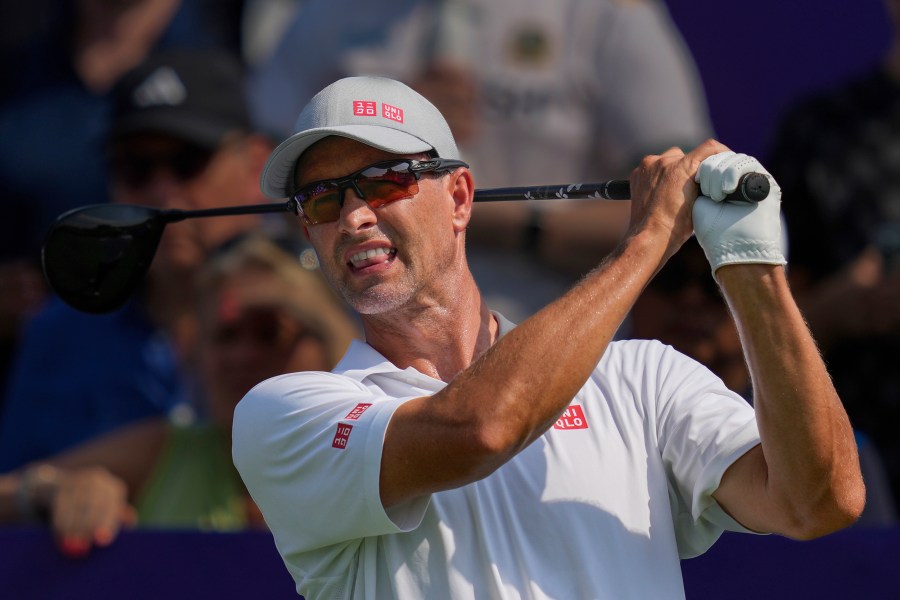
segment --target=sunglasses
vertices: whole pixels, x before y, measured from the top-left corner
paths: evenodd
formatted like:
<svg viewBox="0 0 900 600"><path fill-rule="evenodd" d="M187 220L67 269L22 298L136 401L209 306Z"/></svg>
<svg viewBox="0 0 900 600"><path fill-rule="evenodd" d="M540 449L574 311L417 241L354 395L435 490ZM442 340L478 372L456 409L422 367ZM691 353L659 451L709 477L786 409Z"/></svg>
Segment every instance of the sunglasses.
<svg viewBox="0 0 900 600"><path fill-rule="evenodd" d="M468 165L464 161L436 158L424 160L407 159L383 161L365 167L344 177L313 182L302 187L291 195L291 200L295 213L302 217L307 225L313 225L338 221L344 201L344 191L349 188L372 209L376 209L398 200L410 198L418 193L418 181L423 173L433 173L448 172Z"/></svg>
<svg viewBox="0 0 900 600"><path fill-rule="evenodd" d="M240 342L253 342L270 350L289 347L309 338L321 339L317 333L307 327L292 315L272 308L255 307L245 309L228 321L218 324L213 332L213 342L218 347L232 346Z"/></svg>
<svg viewBox="0 0 900 600"><path fill-rule="evenodd" d="M125 185L132 188L140 188L147 185L159 170L164 170L172 175L178 181L183 183L192 180L205 170L214 152L206 148L193 145L186 144L170 151L153 153L137 150L124 150L112 153L109 162L110 170L113 178Z"/></svg>

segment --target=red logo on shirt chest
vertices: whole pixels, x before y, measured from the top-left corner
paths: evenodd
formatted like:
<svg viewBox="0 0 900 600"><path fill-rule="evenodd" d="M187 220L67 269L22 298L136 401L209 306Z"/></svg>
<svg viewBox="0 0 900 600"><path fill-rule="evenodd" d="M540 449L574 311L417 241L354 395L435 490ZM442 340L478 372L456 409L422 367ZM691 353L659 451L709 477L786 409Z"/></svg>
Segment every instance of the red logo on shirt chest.
<svg viewBox="0 0 900 600"><path fill-rule="evenodd" d="M562 430L581 429L588 429L588 424L581 405L570 405L557 421L552 428Z"/></svg>

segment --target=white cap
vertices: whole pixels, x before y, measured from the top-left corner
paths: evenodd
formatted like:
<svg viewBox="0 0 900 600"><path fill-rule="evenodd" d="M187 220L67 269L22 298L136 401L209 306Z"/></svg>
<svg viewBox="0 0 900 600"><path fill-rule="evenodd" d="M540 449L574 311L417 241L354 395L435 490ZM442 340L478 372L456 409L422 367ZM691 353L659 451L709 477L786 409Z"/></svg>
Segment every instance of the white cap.
<svg viewBox="0 0 900 600"><path fill-rule="evenodd" d="M394 154L411 154L435 151L440 158L459 159L459 152L447 122L434 105L421 95L402 83L383 77L360 76L344 78L333 83L314 96L302 111L295 125L296 133L284 141L273 151L264 168L261 180L263 194L273 198L283 198L292 193L293 173L297 161L303 152L319 140L334 135L349 138Z"/></svg>

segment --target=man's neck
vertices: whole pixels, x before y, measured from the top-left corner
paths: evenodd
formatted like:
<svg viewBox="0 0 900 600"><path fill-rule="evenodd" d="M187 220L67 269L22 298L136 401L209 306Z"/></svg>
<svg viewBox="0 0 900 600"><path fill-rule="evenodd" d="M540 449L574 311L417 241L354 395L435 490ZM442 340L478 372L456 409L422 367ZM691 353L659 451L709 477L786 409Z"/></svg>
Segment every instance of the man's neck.
<svg viewBox="0 0 900 600"><path fill-rule="evenodd" d="M476 284L472 281L452 296L453 300L402 308L389 314L363 315L363 321L367 343L377 350L400 369L411 367L433 378L448 382L458 373L466 368L492 345L499 335L499 324L484 302Z"/></svg>

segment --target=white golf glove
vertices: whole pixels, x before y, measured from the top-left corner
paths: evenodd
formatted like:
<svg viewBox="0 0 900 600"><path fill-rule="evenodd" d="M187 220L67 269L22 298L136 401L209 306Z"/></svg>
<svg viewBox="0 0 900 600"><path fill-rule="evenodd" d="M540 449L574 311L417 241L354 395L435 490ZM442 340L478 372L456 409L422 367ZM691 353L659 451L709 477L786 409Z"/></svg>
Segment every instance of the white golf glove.
<svg viewBox="0 0 900 600"><path fill-rule="evenodd" d="M786 265L780 218L781 190L772 177L754 157L729 151L710 156L702 162L694 179L700 186L701 194L693 205L693 222L695 234L714 272L723 265L756 263ZM741 176L752 171L768 176L770 188L767 198L757 203L742 201L722 201L726 195L736 190Z"/></svg>

